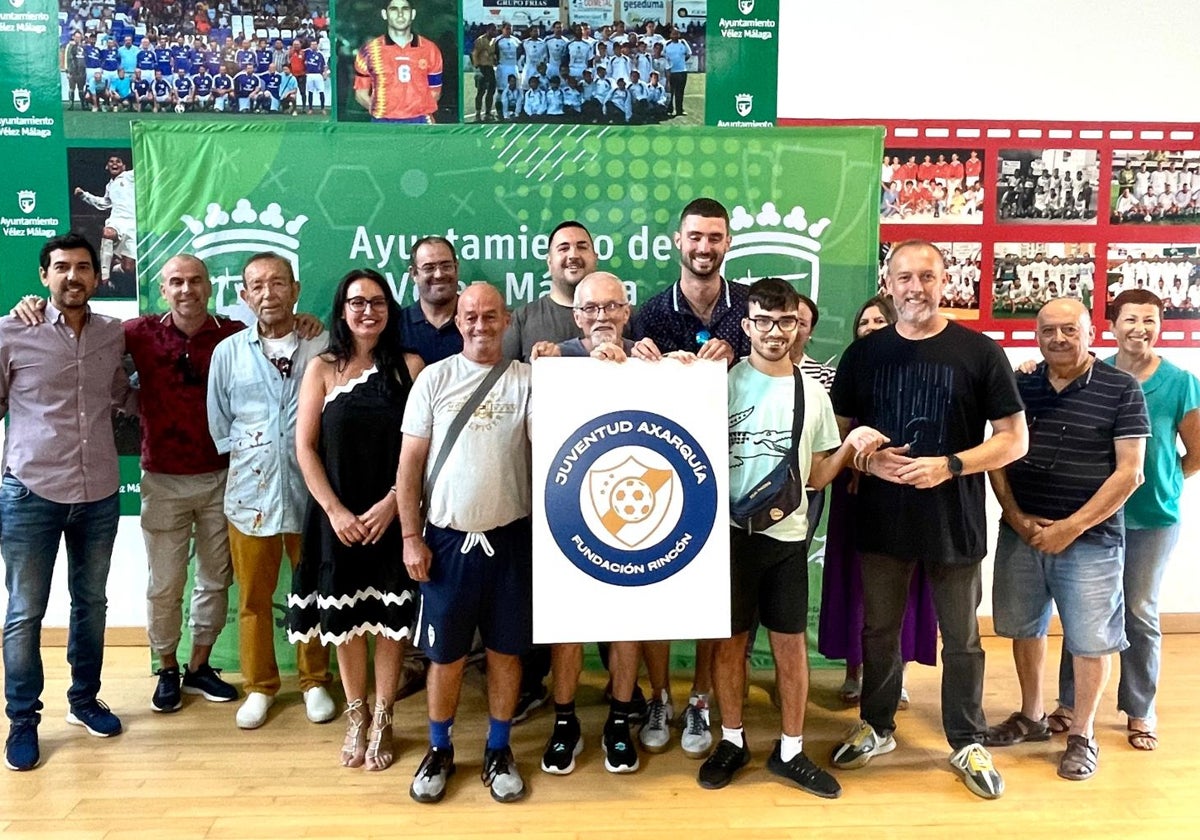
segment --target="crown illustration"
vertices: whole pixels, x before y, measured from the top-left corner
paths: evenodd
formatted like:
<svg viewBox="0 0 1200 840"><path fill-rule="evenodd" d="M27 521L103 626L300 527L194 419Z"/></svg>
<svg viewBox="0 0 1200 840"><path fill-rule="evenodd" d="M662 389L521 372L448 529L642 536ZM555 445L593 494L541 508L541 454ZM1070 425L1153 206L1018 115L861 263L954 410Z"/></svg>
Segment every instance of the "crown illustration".
<svg viewBox="0 0 1200 840"><path fill-rule="evenodd" d="M289 220L284 217L280 204L271 201L262 212L256 212L248 199L240 198L231 212L227 211L218 203L214 202L207 205L205 214L201 220L185 213L180 218L192 235L192 250L198 258L204 259L211 255L235 252L253 252L268 248L296 262L300 241L297 235L310 218L301 214Z"/></svg>
<svg viewBox="0 0 1200 840"><path fill-rule="evenodd" d="M31 96L31 92L29 89L21 88L17 88L12 91L14 98L28 98Z"/></svg>
<svg viewBox="0 0 1200 840"><path fill-rule="evenodd" d="M30 190L21 190L17 193L19 201L31 200L29 201L36 200L36 191Z"/></svg>
<svg viewBox="0 0 1200 840"><path fill-rule="evenodd" d="M809 280L810 294L816 300L819 283L821 238L832 221L825 217L810 223L802 206L795 206L783 216L773 202L764 202L756 215L742 205L735 206L730 216L730 229L736 236L726 256L726 263L732 263L740 258L772 254L797 261L800 271L780 276L790 280ZM743 277L730 277L741 282L751 282L756 277L749 268Z"/></svg>

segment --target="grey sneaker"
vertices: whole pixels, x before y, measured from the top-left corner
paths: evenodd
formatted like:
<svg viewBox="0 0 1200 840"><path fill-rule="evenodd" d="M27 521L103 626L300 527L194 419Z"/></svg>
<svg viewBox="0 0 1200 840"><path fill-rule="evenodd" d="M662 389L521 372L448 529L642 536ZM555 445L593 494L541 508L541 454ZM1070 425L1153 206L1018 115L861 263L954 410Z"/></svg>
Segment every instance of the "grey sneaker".
<svg viewBox="0 0 1200 840"><path fill-rule="evenodd" d="M644 748L651 753L661 753L668 748L670 740L670 725L673 718L673 708L668 695L664 690L661 696L650 700L647 706L646 719L639 732L639 739Z"/></svg>
<svg viewBox="0 0 1200 840"><path fill-rule="evenodd" d="M713 740L710 727L709 710L706 703L689 702L683 714L683 730L681 738L681 744L683 751L689 758L698 759L703 759L707 757L712 747Z"/></svg>
<svg viewBox="0 0 1200 840"><path fill-rule="evenodd" d="M481 780L490 790L492 798L498 802L505 803L521 800L526 794L524 783L516 767L514 758L510 746L502 749L489 749L485 751Z"/></svg>
<svg viewBox="0 0 1200 840"><path fill-rule="evenodd" d="M896 742L891 734L880 736L869 723L861 721L834 750L831 759L832 764L839 769L855 769L866 765L872 757L893 751L896 747Z"/></svg>
<svg viewBox="0 0 1200 840"><path fill-rule="evenodd" d="M961 777L969 790L976 795L986 799L997 799L1004 793L1004 781L994 766L992 758L988 750L978 743L972 743L954 752L949 759L952 766Z"/></svg>
<svg viewBox="0 0 1200 840"><path fill-rule="evenodd" d="M417 770L410 788L410 797L419 803L435 803L441 801L444 796L448 779L455 771L453 748L441 750L431 745Z"/></svg>

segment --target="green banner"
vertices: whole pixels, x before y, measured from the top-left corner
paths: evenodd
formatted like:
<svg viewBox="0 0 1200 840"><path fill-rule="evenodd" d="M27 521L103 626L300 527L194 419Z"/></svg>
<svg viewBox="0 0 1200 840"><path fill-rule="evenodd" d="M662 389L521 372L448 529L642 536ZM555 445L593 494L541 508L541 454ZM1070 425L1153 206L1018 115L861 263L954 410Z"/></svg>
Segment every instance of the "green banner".
<svg viewBox="0 0 1200 840"><path fill-rule="evenodd" d="M778 66L779 0L708 0L707 42L710 68L720 68L719 72L709 72L707 80L706 122L719 127L774 127L777 114L777 75L774 71Z"/></svg>
<svg viewBox="0 0 1200 840"><path fill-rule="evenodd" d="M0 193L0 309L6 310L21 294L40 289L37 272L38 252L45 241L68 227L69 208L59 90L58 58L58 6L53 0L5 0L0 8L0 158L6 162L6 175Z"/></svg>
<svg viewBox="0 0 1200 840"><path fill-rule="evenodd" d="M641 302L679 276L672 238L681 208L693 198L711 195L730 209L733 244L725 262L725 275L742 281L771 274L786 276L825 309L820 338L832 356L850 338L846 320L873 287L877 244L877 158L881 153L882 134L876 129L782 129L766 134L752 130L652 129L510 126L487 130L450 126L389 127L387 131L351 125L206 125L141 122L134 125L137 221L144 307L163 307L153 283L164 261L181 250L197 253L211 266L218 312L245 315L237 294L241 265L251 253L271 248L290 258L302 283L301 308L325 314L334 282L352 266L380 269L403 304L416 299L406 268L411 243L424 234L439 233L457 244L464 281L485 280L498 286L510 307L533 301L550 288L545 260L549 231L563 219L580 219L591 229L602 264L631 283L634 300Z"/></svg>

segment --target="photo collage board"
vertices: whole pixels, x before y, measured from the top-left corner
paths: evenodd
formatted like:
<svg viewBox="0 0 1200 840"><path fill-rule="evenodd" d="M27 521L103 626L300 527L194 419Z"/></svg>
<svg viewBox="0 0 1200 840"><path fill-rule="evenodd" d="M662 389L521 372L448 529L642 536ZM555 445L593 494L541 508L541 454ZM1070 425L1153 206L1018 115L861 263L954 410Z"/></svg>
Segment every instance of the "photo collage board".
<svg viewBox="0 0 1200 840"><path fill-rule="evenodd" d="M753 72L753 67L777 67L778 0L744 6L736 0L177 0L163 3L132 0L56 0L57 46L61 133L66 143L68 226L113 243L111 258L106 247L99 298L136 301L138 283L133 201L134 168L129 145L131 120L159 120L206 125L260 120L290 123L375 123L382 132L401 124L485 125L490 133L528 124L548 125L556 133L573 126L662 126L770 127L775 124L776 75Z"/></svg>
<svg viewBox="0 0 1200 840"><path fill-rule="evenodd" d="M880 121L886 132L880 180L880 243L879 280L882 286L887 255L893 245L909 238L927 239L941 247L948 268L941 311L1011 346L1036 346L1034 330L1037 309L1051 297L1076 297L1087 306L1097 327L1097 346L1114 346L1107 329L1106 304L1124 289L1141 288L1155 292L1164 302L1164 326L1159 342L1164 347L1200 347L1200 130L1181 124L1058 123L995 121ZM827 121L780 119L780 125L831 124ZM836 123L870 124L870 119Z"/></svg>

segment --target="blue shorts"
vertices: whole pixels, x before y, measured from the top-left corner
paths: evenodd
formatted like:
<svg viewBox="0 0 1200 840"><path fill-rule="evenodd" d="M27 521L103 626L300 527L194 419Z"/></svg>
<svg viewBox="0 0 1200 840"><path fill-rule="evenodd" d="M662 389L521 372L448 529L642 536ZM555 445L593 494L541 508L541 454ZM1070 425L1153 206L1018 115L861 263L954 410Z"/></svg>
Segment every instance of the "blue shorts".
<svg viewBox="0 0 1200 840"><path fill-rule="evenodd" d="M442 664L455 662L468 654L477 627L486 649L502 654L521 655L530 647L532 635L531 521L524 518L482 533L478 536L457 530L426 525L425 540L433 555L428 581L420 583L421 600L416 640L431 661ZM488 556L487 545L495 553Z"/></svg>
<svg viewBox="0 0 1200 840"><path fill-rule="evenodd" d="M1057 604L1063 627L1065 649L1075 656L1098 657L1122 651L1128 647L1124 629L1123 569L1125 548L1078 541L1059 554L1046 554L1026 544L1009 525L1001 523L996 550L993 581L993 616L995 631L999 636L1015 639L1039 638L1047 635L1051 616L1051 601Z"/></svg>

